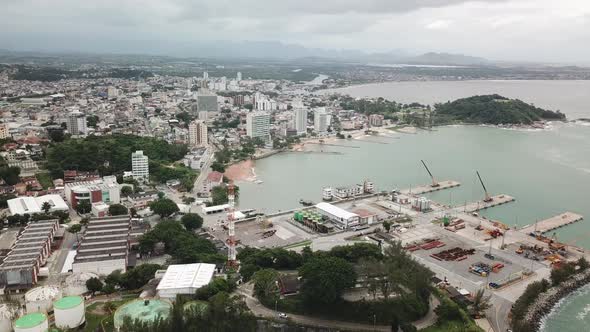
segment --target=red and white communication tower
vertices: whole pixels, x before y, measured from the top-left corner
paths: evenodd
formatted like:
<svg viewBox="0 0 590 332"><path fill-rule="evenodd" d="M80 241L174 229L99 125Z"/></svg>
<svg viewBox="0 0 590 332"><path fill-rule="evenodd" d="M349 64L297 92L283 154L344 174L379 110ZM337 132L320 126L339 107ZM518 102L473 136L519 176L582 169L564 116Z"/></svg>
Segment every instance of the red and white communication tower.
<svg viewBox="0 0 590 332"><path fill-rule="evenodd" d="M236 265L236 245L237 241L235 237L235 223L234 219L235 211L234 207L235 205L235 187L232 181L228 185L228 205L229 205L227 217L228 219L228 236L229 234L228 243L228 265Z"/></svg>

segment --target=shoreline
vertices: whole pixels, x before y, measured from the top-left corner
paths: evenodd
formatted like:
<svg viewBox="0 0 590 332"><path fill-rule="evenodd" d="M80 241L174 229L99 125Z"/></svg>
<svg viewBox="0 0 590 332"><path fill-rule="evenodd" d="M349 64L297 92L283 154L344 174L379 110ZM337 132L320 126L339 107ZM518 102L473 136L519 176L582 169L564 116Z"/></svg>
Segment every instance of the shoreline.
<svg viewBox="0 0 590 332"><path fill-rule="evenodd" d="M257 180L257 176L255 172L255 164L254 160L249 159L232 164L227 167L224 173L224 177L225 176L232 181L237 182L254 182Z"/></svg>

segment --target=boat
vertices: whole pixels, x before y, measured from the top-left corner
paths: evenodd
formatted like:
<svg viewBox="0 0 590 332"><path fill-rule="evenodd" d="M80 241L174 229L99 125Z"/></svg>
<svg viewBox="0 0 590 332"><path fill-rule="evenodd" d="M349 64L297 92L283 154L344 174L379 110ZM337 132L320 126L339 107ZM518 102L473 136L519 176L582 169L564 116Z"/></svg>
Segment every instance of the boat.
<svg viewBox="0 0 590 332"><path fill-rule="evenodd" d="M258 184L262 184L264 182L261 180L255 180L254 183Z"/></svg>
<svg viewBox="0 0 590 332"><path fill-rule="evenodd" d="M300 198L299 203L305 206L310 206L314 204L312 201L310 201L301 199Z"/></svg>

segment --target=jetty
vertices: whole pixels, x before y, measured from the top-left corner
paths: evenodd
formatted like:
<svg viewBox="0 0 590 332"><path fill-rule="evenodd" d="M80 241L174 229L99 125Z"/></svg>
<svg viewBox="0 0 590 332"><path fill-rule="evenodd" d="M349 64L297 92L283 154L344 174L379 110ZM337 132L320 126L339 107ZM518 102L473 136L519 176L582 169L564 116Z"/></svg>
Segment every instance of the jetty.
<svg viewBox="0 0 590 332"><path fill-rule="evenodd" d="M438 182L436 186L430 185L423 185L407 189L400 191L404 194L413 195L420 195L424 194L452 188L460 186L460 182L455 181L451 180L444 181Z"/></svg>
<svg viewBox="0 0 590 332"><path fill-rule="evenodd" d="M583 216L572 212L566 212L556 216L537 222L532 225L528 225L522 228L520 231L528 234L532 233L541 234L572 224L577 222L583 220Z"/></svg>
<svg viewBox="0 0 590 332"><path fill-rule="evenodd" d="M484 200L466 204L463 206L458 208L462 209L464 212L471 213L501 205L509 203L515 201L515 198L509 195L501 194L502 195L489 196L489 200Z"/></svg>

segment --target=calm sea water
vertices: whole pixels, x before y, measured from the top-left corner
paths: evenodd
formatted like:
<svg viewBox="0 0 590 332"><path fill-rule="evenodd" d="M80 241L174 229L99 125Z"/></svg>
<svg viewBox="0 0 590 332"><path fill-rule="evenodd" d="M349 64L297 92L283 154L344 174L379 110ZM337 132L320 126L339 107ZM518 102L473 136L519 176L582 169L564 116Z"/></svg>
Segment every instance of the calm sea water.
<svg viewBox="0 0 590 332"><path fill-rule="evenodd" d="M393 134L396 138L371 137L359 140L345 140L338 142L349 147L324 147L320 149L340 154L315 153L311 154L287 153L256 161L256 173L263 184L241 183L240 207L255 208L268 212L298 207L299 199L321 200L321 187L354 184L368 178L380 189L404 188L429 183L429 177L419 161L425 159L438 180L450 179L461 181L462 187L433 194L429 197L439 201L458 205L483 198L483 191L474 172L479 170L490 192L496 194L503 193L515 196L516 202L485 211L483 215L514 225L522 226L567 211L583 214L586 220L557 231L558 238L590 249L590 124L554 123L551 129L542 131L524 131L472 126L458 126L438 128L434 131L415 134ZM465 81L461 82L402 82L366 85L346 88L338 91L358 97L369 96L386 98L406 103L415 101L430 104L478 94L497 93L529 102L541 107L563 111L570 119L590 117L590 81ZM587 328L590 296L589 292L581 292L573 296L548 319L546 331L579 331Z"/></svg>

